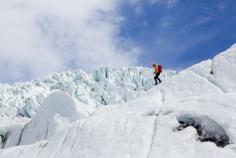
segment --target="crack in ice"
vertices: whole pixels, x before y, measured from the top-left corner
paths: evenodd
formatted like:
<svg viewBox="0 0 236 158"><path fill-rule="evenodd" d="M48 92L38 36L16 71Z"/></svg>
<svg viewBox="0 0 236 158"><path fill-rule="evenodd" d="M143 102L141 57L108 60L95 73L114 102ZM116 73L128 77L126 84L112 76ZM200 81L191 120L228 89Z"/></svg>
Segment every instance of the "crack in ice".
<svg viewBox="0 0 236 158"><path fill-rule="evenodd" d="M156 116L154 121L153 130L152 136L151 139L150 145L146 158L149 158L150 157L150 153L151 153L153 147L154 141L156 135L157 129L157 120L158 116Z"/></svg>

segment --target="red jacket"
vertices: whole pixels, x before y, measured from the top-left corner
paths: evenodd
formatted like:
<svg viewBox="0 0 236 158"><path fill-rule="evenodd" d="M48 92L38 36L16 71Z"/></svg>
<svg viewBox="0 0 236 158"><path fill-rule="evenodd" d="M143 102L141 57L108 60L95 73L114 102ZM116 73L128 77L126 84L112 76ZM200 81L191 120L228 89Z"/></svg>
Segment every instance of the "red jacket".
<svg viewBox="0 0 236 158"><path fill-rule="evenodd" d="M162 65L156 65L155 68L155 73L162 73Z"/></svg>

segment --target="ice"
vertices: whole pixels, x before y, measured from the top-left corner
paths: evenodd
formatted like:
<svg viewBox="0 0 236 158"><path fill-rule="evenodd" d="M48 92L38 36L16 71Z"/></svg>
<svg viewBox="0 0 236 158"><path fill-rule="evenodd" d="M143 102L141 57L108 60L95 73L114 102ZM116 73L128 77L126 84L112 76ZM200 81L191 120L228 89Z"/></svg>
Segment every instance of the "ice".
<svg viewBox="0 0 236 158"><path fill-rule="evenodd" d="M26 124L30 121L29 119L20 117L15 117L17 112L17 110L13 108L9 107L6 108L5 106L1 107L0 108L0 148L5 148L13 146L19 145L19 140L23 129L25 125Z"/></svg>
<svg viewBox="0 0 236 158"><path fill-rule="evenodd" d="M66 93L58 91L51 94L46 98L42 106L39 110L36 115L29 124L27 124L23 131L22 136L20 142L21 145L30 144L41 140L45 140L49 138L55 134L58 131L62 129L67 125L73 122L82 118L87 117L93 112L93 109L92 109L85 105L77 101Z"/></svg>

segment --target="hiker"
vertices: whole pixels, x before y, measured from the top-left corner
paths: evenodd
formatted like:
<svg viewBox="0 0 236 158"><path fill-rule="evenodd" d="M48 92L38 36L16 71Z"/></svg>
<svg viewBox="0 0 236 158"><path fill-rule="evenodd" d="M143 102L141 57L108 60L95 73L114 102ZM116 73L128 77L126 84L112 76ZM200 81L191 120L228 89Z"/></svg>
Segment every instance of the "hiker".
<svg viewBox="0 0 236 158"><path fill-rule="evenodd" d="M154 69L155 78L154 76L155 84L156 86L158 84L157 80L158 80L160 84L162 82L159 77L162 72L162 65L158 65L154 64L152 65Z"/></svg>

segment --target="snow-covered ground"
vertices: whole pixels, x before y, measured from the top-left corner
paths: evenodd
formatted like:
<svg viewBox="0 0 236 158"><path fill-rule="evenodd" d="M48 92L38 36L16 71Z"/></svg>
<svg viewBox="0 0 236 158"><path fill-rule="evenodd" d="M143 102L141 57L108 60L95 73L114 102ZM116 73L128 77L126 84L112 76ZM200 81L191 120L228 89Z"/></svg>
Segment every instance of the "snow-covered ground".
<svg viewBox="0 0 236 158"><path fill-rule="evenodd" d="M127 70L112 71L111 79L107 81L109 74L105 69L101 69L93 75L94 81L106 87L101 89L110 94L119 94L118 101L110 102L106 98L105 101L116 105L102 106L97 106L100 104L105 104L103 100L96 99L96 93L101 90L91 90L95 96L90 94L86 99L90 101L81 101L72 92L79 91L81 87L74 91L72 86L66 90L62 88L64 92L54 92L46 98L38 108L35 108L36 115L32 113L33 119L23 129L18 142L21 145L0 150L0 158L114 158L154 158L158 157L179 158L207 158L211 157L224 158L236 158L236 79L236 45L221 53L211 60L204 61L185 70L173 76L169 74L166 80L161 84L155 87L151 88L153 84L151 70L148 69L146 78L142 76L132 78L131 76L137 76L137 72L145 69L133 68L136 72L133 75L122 78L122 71L127 74ZM211 141L202 142L202 137L208 136L218 139L224 134L228 136L230 144L223 147L219 147ZM179 130L181 118L187 118L192 119L197 123L198 127L190 125L182 130ZM4 106L14 109L12 102L3 102ZM202 128L202 135L194 128ZM86 80L80 79L76 80L86 83ZM126 98L130 94L136 94L132 97ZM133 82L135 86L135 89L130 87ZM137 83L143 83L140 89ZM24 90L27 84L21 84ZM128 90L133 89L129 94L126 90ZM120 86L121 81L124 81L122 86ZM134 78L139 81L135 83ZM61 80L58 75L57 80ZM110 89L107 85L112 85ZM126 89L124 93L123 88ZM113 101L117 99L110 99Z"/></svg>

